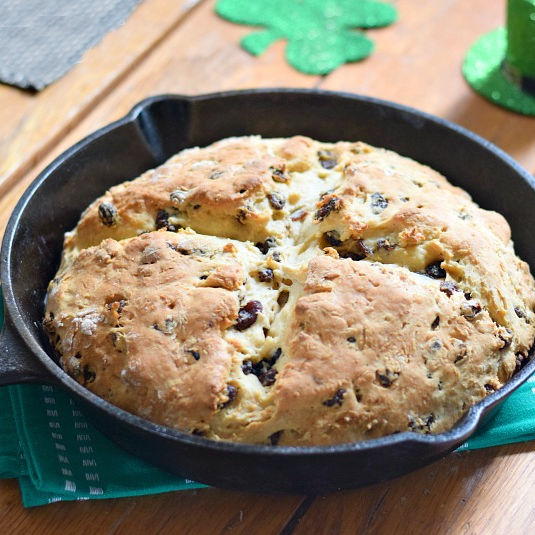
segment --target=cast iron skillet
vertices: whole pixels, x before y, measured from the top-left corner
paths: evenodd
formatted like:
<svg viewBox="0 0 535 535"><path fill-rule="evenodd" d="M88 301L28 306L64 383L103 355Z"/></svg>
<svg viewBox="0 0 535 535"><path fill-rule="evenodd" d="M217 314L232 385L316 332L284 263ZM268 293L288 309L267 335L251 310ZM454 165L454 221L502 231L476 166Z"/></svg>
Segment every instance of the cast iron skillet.
<svg viewBox="0 0 535 535"><path fill-rule="evenodd" d="M494 145L453 124L406 107L367 97L318 91L277 89L230 92L192 97L165 95L142 100L126 117L90 135L56 159L28 188L11 216L2 245L1 270L7 320L0 341L0 384L38 382L59 385L78 401L96 426L124 448L169 471L216 486L253 491L313 493L361 486L403 474L440 458L464 442L475 430L483 417L534 372L535 359L529 362L506 386L471 408L451 431L433 436L407 432L359 443L317 447L279 447L215 442L159 426L121 410L92 394L64 373L54 361L42 333L41 324L46 287L58 267L64 232L73 228L84 208L112 185L133 178L185 147L207 144L223 137L257 133L269 137L302 134L324 141L361 140L393 150L427 164L446 175L455 184L468 190L481 206L501 212L511 224L518 254L535 269L535 250L532 246L532 230L535 226L535 187L533 178Z"/></svg>

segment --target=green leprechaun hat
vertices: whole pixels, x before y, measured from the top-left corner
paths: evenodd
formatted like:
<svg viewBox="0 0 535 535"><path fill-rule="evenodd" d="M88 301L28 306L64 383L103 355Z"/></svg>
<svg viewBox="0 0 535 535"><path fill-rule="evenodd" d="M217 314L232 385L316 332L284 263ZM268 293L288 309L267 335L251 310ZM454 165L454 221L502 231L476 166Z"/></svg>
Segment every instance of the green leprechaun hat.
<svg viewBox="0 0 535 535"><path fill-rule="evenodd" d="M482 36L470 49L463 64L463 72L466 79L475 91L496 104L527 115L535 115L535 0L508 0L507 9L507 28L500 28Z"/></svg>

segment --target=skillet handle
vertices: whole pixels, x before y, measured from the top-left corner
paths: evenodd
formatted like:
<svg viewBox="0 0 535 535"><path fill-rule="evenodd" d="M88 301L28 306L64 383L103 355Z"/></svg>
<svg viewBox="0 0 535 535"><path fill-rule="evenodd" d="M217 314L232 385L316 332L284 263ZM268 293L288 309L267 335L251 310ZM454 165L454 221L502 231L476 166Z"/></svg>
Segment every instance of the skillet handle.
<svg viewBox="0 0 535 535"><path fill-rule="evenodd" d="M0 386L22 383L37 383L50 384L55 382L51 376L32 354L19 337L10 323L9 319L6 316L0 335Z"/></svg>

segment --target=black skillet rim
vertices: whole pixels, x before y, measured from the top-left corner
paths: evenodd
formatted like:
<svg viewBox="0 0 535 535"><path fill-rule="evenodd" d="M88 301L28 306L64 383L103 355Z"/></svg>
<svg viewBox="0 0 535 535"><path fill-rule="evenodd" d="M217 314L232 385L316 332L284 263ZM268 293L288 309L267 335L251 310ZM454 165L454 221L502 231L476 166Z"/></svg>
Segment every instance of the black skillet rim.
<svg viewBox="0 0 535 535"><path fill-rule="evenodd" d="M329 98L356 100L400 112L417 119L424 119L466 138L488 150L514 170L535 191L535 178L503 151L489 141L458 125L414 108L372 97L343 92L309 89L263 88L218 92L192 96L175 94L165 94L149 97L139 102L123 117L95 131L65 151L43 170L27 188L12 212L3 239L0 271L6 311L6 324L10 324L33 354L59 384L105 413L141 430L207 450L247 455L292 456L306 456L324 454L344 454L412 443L424 445L449 447L462 444L477 428L485 414L524 382L535 370L535 362L530 351L530 361L501 388L471 407L451 430L435 435L424 435L409 431L359 442L320 446L274 446L217 441L186 433L151 422L119 408L92 393L69 376L46 352L33 336L26 325L14 297L10 280L12 242L24 209L31 197L58 167L89 143L123 125L138 122L140 114L154 103L168 100L194 102L205 100L222 99L236 96L285 94L300 95L317 95Z"/></svg>

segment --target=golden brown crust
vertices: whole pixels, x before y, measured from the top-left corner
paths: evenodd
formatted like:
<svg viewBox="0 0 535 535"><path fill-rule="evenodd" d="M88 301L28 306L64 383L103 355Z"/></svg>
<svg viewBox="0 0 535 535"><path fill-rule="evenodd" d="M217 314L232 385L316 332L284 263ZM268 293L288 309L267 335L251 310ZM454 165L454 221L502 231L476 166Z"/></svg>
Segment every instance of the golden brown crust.
<svg viewBox="0 0 535 535"><path fill-rule="evenodd" d="M130 411L155 420L160 423L193 431L206 426L218 405L227 399L226 382L233 357L233 349L223 339L222 332L233 324L237 317L239 305L237 298L228 291L240 286L244 278L243 269L216 244L192 236L159 231L121 242L106 240L99 247L82 250L72 267L50 291L47 305L48 315L53 314L57 349L61 356L61 363L71 375L103 397ZM201 279L207 273L211 273L208 279Z"/></svg>
<svg viewBox="0 0 535 535"><path fill-rule="evenodd" d="M311 443L344 442L369 438L411 429L438 432L445 430L462 415L466 407L485 396L485 386L501 387L495 378L500 367L514 366L514 353L499 354L502 343L499 330L486 311L481 311L472 321L461 314L465 301L463 292L454 292L449 296L440 289L440 282L396 266L324 257L316 257L310 264L304 296L299 299L288 341L291 359L281 372L274 393L277 403L277 414L299 413L300 429L293 431L295 440Z"/></svg>
<svg viewBox="0 0 535 535"><path fill-rule="evenodd" d="M147 172L137 179L111 188L107 193L89 206L72 235L67 235L65 243L65 255L98 244L105 238L123 239L170 225L177 229L185 223L201 233L210 234L216 224L220 230L219 235L245 240L262 241L269 235L264 227L269 216L266 210L253 210L255 199L265 198L267 191L275 189L276 183L272 176L284 175L284 161L270 153L264 145L259 142L242 143L231 139L219 142L206 149L191 149L181 152L156 169ZM114 213L111 218L102 217L108 211Z"/></svg>
<svg viewBox="0 0 535 535"><path fill-rule="evenodd" d="M451 428L468 407L504 384L526 357L535 337L535 284L526 264L515 256L507 223L501 215L480 209L467 194L431 169L399 155L361 143L326 144L299 136L288 139L232 138L203 149L188 149L136 180L116 186L88 208L74 231L66 235L63 265L49 288L45 326L66 370L93 391L125 409L162 424L224 440L303 445L356 441L401 431L438 432Z"/></svg>

